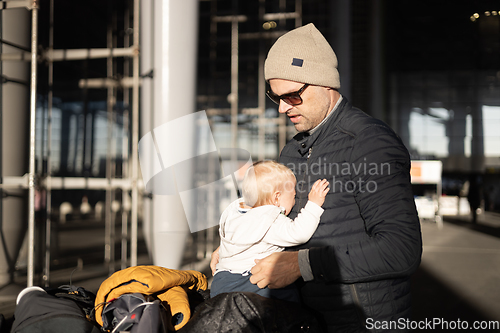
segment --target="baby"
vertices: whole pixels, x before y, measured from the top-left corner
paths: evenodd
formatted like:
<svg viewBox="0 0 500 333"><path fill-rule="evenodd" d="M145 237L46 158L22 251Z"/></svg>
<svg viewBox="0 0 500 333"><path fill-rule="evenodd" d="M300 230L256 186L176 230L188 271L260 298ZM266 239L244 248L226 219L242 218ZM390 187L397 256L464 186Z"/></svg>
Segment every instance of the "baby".
<svg viewBox="0 0 500 333"><path fill-rule="evenodd" d="M235 201L222 213L219 229L221 240L220 246L214 253L216 263L213 281L211 287L211 298L221 293L235 291L249 291L267 297L300 302L298 291L292 286L280 289L260 288L249 281L251 268L255 265L255 260L264 258L275 252L283 251L285 247L294 246L307 242L313 234L317 227L323 211L321 207L329 190L328 183L325 179L316 181L312 187L308 196L309 200L294 221L287 217L295 203L295 193L296 181L295 176L291 170L282 164L272 161L263 161L255 163L247 170L242 185L242 192L243 198Z"/></svg>

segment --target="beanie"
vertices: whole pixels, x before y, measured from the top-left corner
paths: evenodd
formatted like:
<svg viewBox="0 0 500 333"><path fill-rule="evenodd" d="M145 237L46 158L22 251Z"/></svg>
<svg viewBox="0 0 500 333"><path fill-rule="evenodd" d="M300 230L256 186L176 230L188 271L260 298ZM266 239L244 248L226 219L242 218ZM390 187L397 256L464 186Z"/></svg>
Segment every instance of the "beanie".
<svg viewBox="0 0 500 333"><path fill-rule="evenodd" d="M311 23L290 31L280 37L271 48L268 53L265 63L265 80L276 79L283 79L297 82L329 87L337 89L340 88L340 83L339 74L337 68L338 63L336 55L330 45L318 29Z"/></svg>

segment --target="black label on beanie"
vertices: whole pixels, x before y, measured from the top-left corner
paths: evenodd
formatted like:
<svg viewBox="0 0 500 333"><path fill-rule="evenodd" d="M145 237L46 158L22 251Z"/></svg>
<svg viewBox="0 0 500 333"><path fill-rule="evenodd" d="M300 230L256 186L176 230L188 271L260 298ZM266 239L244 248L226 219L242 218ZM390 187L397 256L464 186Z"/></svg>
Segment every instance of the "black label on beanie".
<svg viewBox="0 0 500 333"><path fill-rule="evenodd" d="M292 65L293 66L303 67L302 66L304 61L303 59L293 58Z"/></svg>

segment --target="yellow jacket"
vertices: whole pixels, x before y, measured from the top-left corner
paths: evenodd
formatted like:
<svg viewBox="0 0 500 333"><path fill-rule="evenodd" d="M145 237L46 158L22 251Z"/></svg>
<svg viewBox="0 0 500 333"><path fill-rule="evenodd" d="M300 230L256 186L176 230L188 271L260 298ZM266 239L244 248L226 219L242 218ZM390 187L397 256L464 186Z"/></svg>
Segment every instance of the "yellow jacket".
<svg viewBox="0 0 500 333"><path fill-rule="evenodd" d="M156 294L166 309L170 308L172 317L180 312L183 316L183 321L171 329L178 330L186 324L191 316L189 302L186 290L206 290L208 286L207 279L205 275L199 272L190 270L175 270L157 266L134 266L114 273L101 284L97 293L95 302L96 312L96 320L102 327L102 312L106 303L124 294L131 293L140 293L146 295Z"/></svg>

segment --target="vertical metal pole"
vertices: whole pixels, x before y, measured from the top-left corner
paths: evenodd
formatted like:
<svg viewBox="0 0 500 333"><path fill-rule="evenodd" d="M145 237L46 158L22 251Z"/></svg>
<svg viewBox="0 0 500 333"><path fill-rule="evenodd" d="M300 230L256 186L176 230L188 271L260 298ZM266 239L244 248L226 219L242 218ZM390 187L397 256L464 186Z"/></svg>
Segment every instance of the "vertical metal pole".
<svg viewBox="0 0 500 333"><path fill-rule="evenodd" d="M37 29L38 23L38 0L33 0L32 5L32 29L31 52L31 74L30 97L30 123L29 168L29 178L28 182L29 194L28 236L28 261L27 284L28 287L33 286L34 276L34 246L35 212L34 205L35 207L35 148L36 104L36 98L37 62L37 42L38 33Z"/></svg>
<svg viewBox="0 0 500 333"><path fill-rule="evenodd" d="M295 12L299 15L296 17L295 26L296 28L302 26L302 0L296 0L295 5Z"/></svg>
<svg viewBox="0 0 500 333"><path fill-rule="evenodd" d="M208 204L206 217L204 218L211 222L216 216L215 209L216 205L216 201L215 199L217 195L215 187L214 189L208 189L207 202ZM215 229L217 229L217 233L219 228L210 228L206 230L207 236L205 246L203 258L205 258L213 252L214 248ZM208 168L208 178L210 182L215 181L215 175L217 171L215 169L215 164L213 160L209 157Z"/></svg>
<svg viewBox="0 0 500 333"><path fill-rule="evenodd" d="M129 159L129 118L130 114L128 110L130 106L130 90L128 87L123 89L123 99L124 103L123 120L123 130L122 153L122 178L129 177L128 167ZM121 247L121 269L125 269L127 267L128 251L128 204L124 204L128 201L128 190L122 189L122 224ZM124 38L124 47L126 48L130 47L130 37L129 33L130 25L130 11L129 7L132 1L128 1L125 11L124 18L124 29L125 33ZM124 77L129 77L130 73L130 62L127 56L124 60Z"/></svg>
<svg viewBox="0 0 500 333"><path fill-rule="evenodd" d="M3 183L3 84L0 84L0 143L0 183ZM3 190L0 186L0 228L3 228ZM0 11L0 38L4 39L3 38L3 12L5 11ZM3 75L3 63L4 62L0 61L0 75ZM0 43L0 54L4 53L3 52L3 43Z"/></svg>
<svg viewBox="0 0 500 333"><path fill-rule="evenodd" d="M266 128L265 115L265 91L264 66L265 56L263 52L263 48L260 47L259 57L259 61L258 88L258 107L259 111L258 124L258 160L264 160L266 155L265 146L266 148L265 141Z"/></svg>
<svg viewBox="0 0 500 333"><path fill-rule="evenodd" d="M217 42L217 23L215 20L211 20L210 25L210 51L209 55L210 61L210 68L211 78L215 78L216 74ZM215 240L218 234L218 228L214 228L207 230L209 236L207 237L206 252L207 253L211 254L215 247ZM207 214L209 219L217 218L215 215L215 199L217 195L215 188L212 193L208 197L208 209ZM210 6L211 16L217 16L217 1L211 1ZM208 91L209 91L208 96L215 96L215 90L216 84L209 84ZM213 175L215 171L213 169L214 164L210 162L209 165L209 175ZM214 98L209 98L209 106L214 108ZM197 237L198 233L192 233L193 238Z"/></svg>
<svg viewBox="0 0 500 333"><path fill-rule="evenodd" d="M263 39L259 39L259 49L258 70L259 68L258 77L258 107L259 111L258 124L258 159L261 160L265 159L265 135L266 131L265 114L265 93L266 85L264 75L264 69L265 53ZM259 17L262 21L265 13L265 0L259 0Z"/></svg>
<svg viewBox="0 0 500 333"><path fill-rule="evenodd" d="M230 100L231 106L231 132L232 148L238 148L237 138L238 126L238 60L238 21L236 17L232 19L231 34L231 96ZM236 162L235 149L233 149L231 154L232 156L231 160Z"/></svg>
<svg viewBox="0 0 500 333"><path fill-rule="evenodd" d="M114 154L113 145L113 130L114 124L113 107L115 103L114 94L114 89L112 86L108 86L107 93L107 145L106 168L106 176L108 187L106 190L106 197L105 204L106 208L105 213L105 262L108 266L109 272L110 274L114 272L115 251L114 236L115 232L114 227L114 221L112 209L113 193L113 189L111 188L112 168L112 154ZM111 50L113 49L113 23L109 23L107 29L107 48ZM107 78L113 78L113 57L110 55L107 59ZM113 16L113 15L111 10L107 13Z"/></svg>
<svg viewBox="0 0 500 333"><path fill-rule="evenodd" d="M46 221L45 244L45 259L43 279L45 283L45 287L48 287L50 283L50 271L51 249L51 143L53 96L53 62L50 58L48 61L48 82L49 86L48 99L48 115L47 138L47 171L46 182ZM54 0L50 0L50 4L49 47L49 52L52 52L53 48L54 3Z"/></svg>
<svg viewBox="0 0 500 333"><path fill-rule="evenodd" d="M439 229L442 229L443 225L443 220L442 215L440 209L440 204L439 204L441 196L442 196L442 179L441 179L436 183L437 189L436 187L437 203L438 207L437 208L437 213L435 217L437 225ZM442 163L441 165L441 173L442 171Z"/></svg>
<svg viewBox="0 0 500 333"><path fill-rule="evenodd" d="M134 12L133 35L133 41L135 52L133 59L133 69L132 114L132 179L132 202L131 225L131 266L137 266L137 249L138 215L138 151L139 129L139 12L140 0L134 0Z"/></svg>
<svg viewBox="0 0 500 333"><path fill-rule="evenodd" d="M279 119L278 123L279 128L278 137L278 146L279 144L278 151L280 151L284 147L287 141L289 124L288 126L287 118L285 114L279 114ZM286 9L286 0L280 0L279 4L280 12L284 12ZM286 21L282 19L281 18L279 22L280 26L285 26L286 22Z"/></svg>
<svg viewBox="0 0 500 333"><path fill-rule="evenodd" d="M211 80L208 89L208 97L209 95L208 106L213 108L215 104L215 100L214 96L216 95L216 79L217 67L216 63L217 57L217 36L218 24L213 18L210 22L210 45L209 43L210 51L209 55L210 63L209 61L210 75ZM212 17L215 17L217 14L217 1L211 1L210 6L210 12Z"/></svg>

